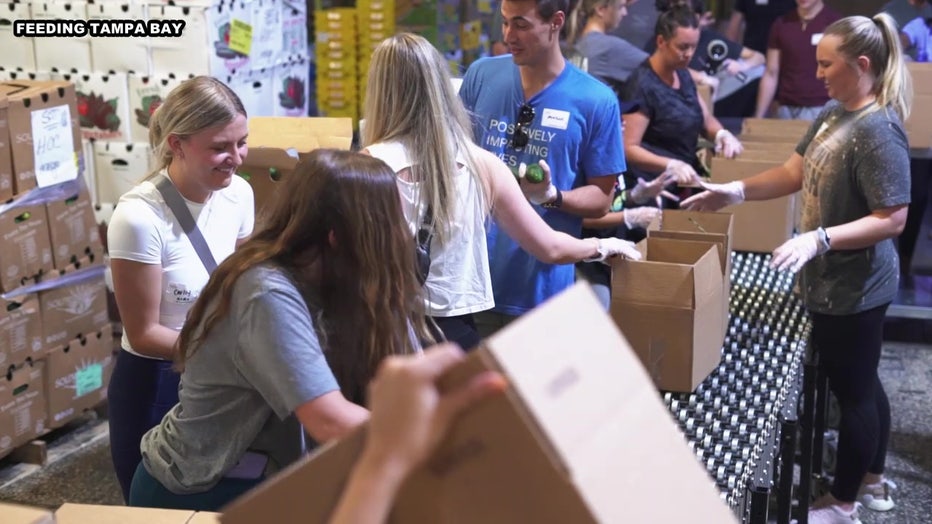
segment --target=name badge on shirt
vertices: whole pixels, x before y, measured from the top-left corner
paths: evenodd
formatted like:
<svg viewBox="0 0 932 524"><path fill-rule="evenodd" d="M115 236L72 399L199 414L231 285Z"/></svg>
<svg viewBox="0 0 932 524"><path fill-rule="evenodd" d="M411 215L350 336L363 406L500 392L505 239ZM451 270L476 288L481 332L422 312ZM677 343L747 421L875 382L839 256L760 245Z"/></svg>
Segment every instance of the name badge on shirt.
<svg viewBox="0 0 932 524"><path fill-rule="evenodd" d="M769 1L767 0L756 0L756 5L765 6L769 4Z"/></svg>
<svg viewBox="0 0 932 524"><path fill-rule="evenodd" d="M811 45L816 46L822 38L823 37L823 33L814 33L811 37Z"/></svg>
<svg viewBox="0 0 932 524"><path fill-rule="evenodd" d="M570 117L570 113L566 111L545 108L543 112L541 123L542 127L547 127L565 130L567 129Z"/></svg>

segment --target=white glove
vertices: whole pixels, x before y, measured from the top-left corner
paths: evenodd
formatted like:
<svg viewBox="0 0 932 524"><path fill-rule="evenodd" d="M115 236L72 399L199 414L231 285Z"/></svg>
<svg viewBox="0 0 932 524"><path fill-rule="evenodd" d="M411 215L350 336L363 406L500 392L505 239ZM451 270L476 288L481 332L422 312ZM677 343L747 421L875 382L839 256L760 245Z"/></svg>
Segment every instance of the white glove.
<svg viewBox="0 0 932 524"><path fill-rule="evenodd" d="M680 160L672 159L668 162L664 173L672 173L672 178L677 184L684 185L698 185L700 181L700 178L692 166Z"/></svg>
<svg viewBox="0 0 932 524"><path fill-rule="evenodd" d="M543 171L544 177L542 181L538 183L529 182L526 178L527 165L523 162L519 164L519 185L526 198L531 202L538 205L553 201L557 196L557 189L552 183L550 169L546 161L540 159L539 164Z"/></svg>
<svg viewBox="0 0 932 524"><path fill-rule="evenodd" d="M636 260L641 260L641 255L632 242L614 237L595 239L598 243L598 253L593 257L584 260L584 262L601 262L606 263L606 259L616 256L620 256L627 259Z"/></svg>
<svg viewBox="0 0 932 524"><path fill-rule="evenodd" d="M652 201L658 202L658 207L660 206L659 197L664 197L674 201L680 201L677 196L664 189L667 185L673 183L674 179L673 173L666 171L648 183L641 178L638 178L636 186L628 191L628 196L634 204L643 204Z"/></svg>
<svg viewBox="0 0 932 524"><path fill-rule="evenodd" d="M661 215L661 209L654 207L638 207L636 208L627 208L623 210L625 224L629 229L642 228L646 228L653 220Z"/></svg>
<svg viewBox="0 0 932 524"><path fill-rule="evenodd" d="M726 158L732 158L742 153L743 151L743 145L731 132L723 128L718 131L715 136L715 150L716 154L722 155Z"/></svg>
<svg viewBox="0 0 932 524"><path fill-rule="evenodd" d="M789 270L794 273L798 271L807 262L816 256L824 253L828 250L824 243L820 241L818 231L809 231L809 232L801 234L787 241L773 251L770 266L780 271Z"/></svg>
<svg viewBox="0 0 932 524"><path fill-rule="evenodd" d="M692 211L717 211L725 207L738 204L744 201L744 183L741 181L735 181L723 184L701 182L700 186L707 191L692 196L682 201L679 208Z"/></svg>

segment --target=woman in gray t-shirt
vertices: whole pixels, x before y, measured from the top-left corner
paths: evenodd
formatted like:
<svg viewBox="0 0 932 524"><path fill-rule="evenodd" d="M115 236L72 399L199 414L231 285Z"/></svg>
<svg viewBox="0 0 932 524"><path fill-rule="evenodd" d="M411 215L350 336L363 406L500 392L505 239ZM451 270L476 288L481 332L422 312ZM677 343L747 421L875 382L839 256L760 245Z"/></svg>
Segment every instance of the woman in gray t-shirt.
<svg viewBox="0 0 932 524"><path fill-rule="evenodd" d="M190 313L178 341L179 364L182 369L179 403L142 439L142 462L135 472L129 505L214 511L263 480L267 474L291 464L310 448L304 433L319 444L343 436L368 418L363 393L381 360L388 355L419 352L418 338L429 340L424 324L422 291L415 275L414 244L403 217L393 172L381 161L365 155L336 150L316 150L285 177L262 227L217 268Z"/></svg>
<svg viewBox="0 0 932 524"><path fill-rule="evenodd" d="M685 208L714 210L749 199L764 200L801 191L803 209L800 234L774 250L771 266L779 270L799 271L797 290L811 313L813 345L819 356L819 364L840 404L841 417L835 478L830 494L813 504L808 522L851 522L856 519L858 502L876 511L887 511L895 507L889 492L894 485L882 476L890 427L889 402L877 375L885 313L898 288L899 262L892 240L904 229L910 197L909 152L902 122L909 113L911 92L894 21L884 13L873 18L847 17L829 25L817 47L818 76L834 101L819 115L785 164L742 181L705 185L708 190L683 202Z"/></svg>

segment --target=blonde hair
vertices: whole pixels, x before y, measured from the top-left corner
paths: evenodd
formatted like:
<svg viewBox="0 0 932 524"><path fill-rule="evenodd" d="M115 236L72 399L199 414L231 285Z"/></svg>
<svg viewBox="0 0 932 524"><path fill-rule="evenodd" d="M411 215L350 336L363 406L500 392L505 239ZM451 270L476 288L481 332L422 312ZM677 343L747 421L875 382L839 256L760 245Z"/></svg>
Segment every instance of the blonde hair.
<svg viewBox="0 0 932 524"><path fill-rule="evenodd" d="M877 98L878 105L882 107L890 106L903 121L909 116L912 100L912 81L904 63L903 53L896 24L890 16L883 12L871 18L856 16L843 18L833 23L825 30L824 34L838 36L841 42L838 47L838 51L853 67L858 57L863 56L869 59L871 71L874 78L873 93Z"/></svg>
<svg viewBox="0 0 932 524"><path fill-rule="evenodd" d="M565 33L565 38L566 42L572 45L582 36L582 32L587 24L590 17L595 14L598 8L618 0L580 0L573 7L567 18Z"/></svg>
<svg viewBox="0 0 932 524"><path fill-rule="evenodd" d="M457 171L457 153L462 155L480 190L480 204L484 214L489 212L489 200L488 189L480 177L469 150L472 132L471 123L468 113L454 90L446 62L437 50L423 37L409 33L400 33L385 40L377 46L371 58L364 111L366 122L362 138L363 146L386 141L399 141L412 156L411 180L420 184L432 211L436 238L442 244L448 237L453 221L456 198L453 176Z"/></svg>
<svg viewBox="0 0 932 524"><path fill-rule="evenodd" d="M155 168L150 176L168 167L172 160L172 151L168 144L168 137L172 135L185 138L211 127L230 123L239 115L247 116L246 111L239 97L228 86L216 79L208 76L198 76L183 82L169 93L162 105L158 107L150 119L149 128L149 141L155 161Z"/></svg>

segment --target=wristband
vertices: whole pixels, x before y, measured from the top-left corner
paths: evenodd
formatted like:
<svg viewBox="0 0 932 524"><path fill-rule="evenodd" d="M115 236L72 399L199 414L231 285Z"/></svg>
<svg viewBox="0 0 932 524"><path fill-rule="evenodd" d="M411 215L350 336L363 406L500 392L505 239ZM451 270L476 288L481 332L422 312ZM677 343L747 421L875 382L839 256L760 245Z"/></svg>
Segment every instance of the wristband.
<svg viewBox="0 0 932 524"><path fill-rule="evenodd" d="M545 203L541 204L542 207L550 209L557 209L561 207L563 202L563 192L553 186L556 190L556 195L553 200Z"/></svg>

